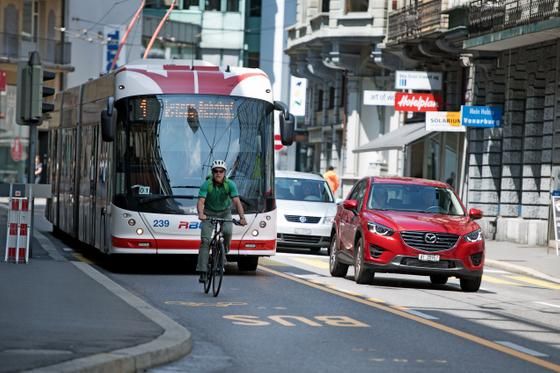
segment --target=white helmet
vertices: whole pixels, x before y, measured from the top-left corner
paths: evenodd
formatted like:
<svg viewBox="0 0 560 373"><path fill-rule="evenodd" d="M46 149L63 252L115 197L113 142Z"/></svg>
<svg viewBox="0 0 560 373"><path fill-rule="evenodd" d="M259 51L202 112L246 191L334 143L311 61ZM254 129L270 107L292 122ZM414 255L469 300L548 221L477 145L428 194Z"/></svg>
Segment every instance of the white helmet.
<svg viewBox="0 0 560 373"><path fill-rule="evenodd" d="M215 160L212 162L211 169L213 170L216 168L223 168L226 172L227 170L227 166L224 160Z"/></svg>

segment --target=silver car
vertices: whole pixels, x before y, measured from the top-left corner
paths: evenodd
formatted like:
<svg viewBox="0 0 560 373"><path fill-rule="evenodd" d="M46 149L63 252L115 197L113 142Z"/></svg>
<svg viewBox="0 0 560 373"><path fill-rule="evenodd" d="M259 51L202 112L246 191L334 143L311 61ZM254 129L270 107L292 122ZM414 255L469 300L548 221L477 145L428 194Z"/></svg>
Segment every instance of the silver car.
<svg viewBox="0 0 560 373"><path fill-rule="evenodd" d="M323 247L328 248L330 244L330 238L332 230L334 217L336 213L336 204L332 193L325 179L318 174L290 171L276 171L276 179L277 227L277 241L278 247L287 247L308 248L317 253Z"/></svg>

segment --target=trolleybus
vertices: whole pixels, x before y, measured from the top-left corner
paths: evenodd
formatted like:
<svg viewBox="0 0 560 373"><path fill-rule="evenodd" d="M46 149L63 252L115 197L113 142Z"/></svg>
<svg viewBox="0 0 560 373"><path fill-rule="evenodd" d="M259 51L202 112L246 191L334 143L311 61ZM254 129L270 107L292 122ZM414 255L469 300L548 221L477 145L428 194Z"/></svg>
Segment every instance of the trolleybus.
<svg viewBox="0 0 560 373"><path fill-rule="evenodd" d="M55 110L49 123L49 142L48 179L52 185L53 197L49 201L46 214L55 229L108 254L198 254L200 239L200 222L197 216L196 205L199 187L210 174L210 165L215 158L225 160L228 167L227 176L237 183L248 226L234 228L228 260L237 261L240 270L255 270L260 256L274 255L276 251L276 214L274 186L274 113L280 110L280 127L283 143L288 146L293 140L293 117L282 103L273 100L270 81L262 70L236 67L217 67L201 61L163 60L148 59L125 65L111 73L59 93L55 98Z"/></svg>

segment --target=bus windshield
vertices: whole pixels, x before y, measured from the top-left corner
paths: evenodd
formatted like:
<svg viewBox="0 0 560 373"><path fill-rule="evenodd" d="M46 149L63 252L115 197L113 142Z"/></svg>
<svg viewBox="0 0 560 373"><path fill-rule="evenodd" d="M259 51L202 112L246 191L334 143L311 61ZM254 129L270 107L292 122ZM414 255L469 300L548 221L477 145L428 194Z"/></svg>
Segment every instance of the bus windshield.
<svg viewBox="0 0 560 373"><path fill-rule="evenodd" d="M273 208L273 105L265 101L241 97L206 95L157 95L126 98L117 103L119 118L117 125L116 148L117 156L116 173L117 177L114 203L123 208L145 212L185 214L196 214L196 205L199 187L211 173L210 166L214 159L225 160L228 168L227 177L235 182L245 209L247 213L263 212Z"/></svg>

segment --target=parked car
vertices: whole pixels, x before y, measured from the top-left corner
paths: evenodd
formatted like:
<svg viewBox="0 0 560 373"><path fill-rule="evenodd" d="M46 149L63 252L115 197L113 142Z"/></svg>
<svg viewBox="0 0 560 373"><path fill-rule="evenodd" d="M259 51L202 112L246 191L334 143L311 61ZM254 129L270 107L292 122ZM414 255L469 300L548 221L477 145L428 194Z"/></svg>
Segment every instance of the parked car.
<svg viewBox="0 0 560 373"><path fill-rule="evenodd" d="M279 247L287 247L308 248L317 253L322 247L329 248L333 221L336 211L336 204L332 193L325 179L318 174L290 171L276 171L276 180L275 185L277 209L277 243Z"/></svg>
<svg viewBox="0 0 560 373"><path fill-rule="evenodd" d="M350 265L354 266L356 283L369 283L377 272L399 273L430 276L432 284L445 284L450 276L459 277L462 291L475 292L479 289L483 272L485 245L481 228L474 220L482 218L482 211L473 208L467 213L459 198L448 184L431 180L396 177L366 177L356 183L346 199L338 207L332 234L329 265L331 275L344 278Z"/></svg>

